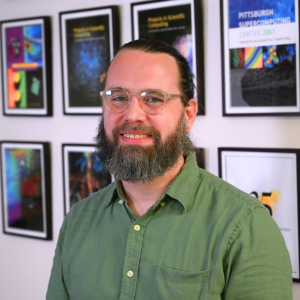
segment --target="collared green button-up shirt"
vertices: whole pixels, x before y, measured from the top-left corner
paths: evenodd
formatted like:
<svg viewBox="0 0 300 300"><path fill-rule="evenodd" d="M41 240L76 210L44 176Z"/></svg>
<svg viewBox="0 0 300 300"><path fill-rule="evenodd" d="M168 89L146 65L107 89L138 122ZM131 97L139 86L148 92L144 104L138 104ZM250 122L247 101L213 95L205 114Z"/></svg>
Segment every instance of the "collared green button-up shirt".
<svg viewBox="0 0 300 300"><path fill-rule="evenodd" d="M288 252L283 238L278 227L260 201L242 192L211 174L198 168L193 155L189 155L183 168L161 198L141 217L137 218L128 206L120 182L115 182L75 205L65 219L60 232L47 293L47 300L134 300L201 300L205 299L214 300L225 299L292 300L292 271Z"/></svg>

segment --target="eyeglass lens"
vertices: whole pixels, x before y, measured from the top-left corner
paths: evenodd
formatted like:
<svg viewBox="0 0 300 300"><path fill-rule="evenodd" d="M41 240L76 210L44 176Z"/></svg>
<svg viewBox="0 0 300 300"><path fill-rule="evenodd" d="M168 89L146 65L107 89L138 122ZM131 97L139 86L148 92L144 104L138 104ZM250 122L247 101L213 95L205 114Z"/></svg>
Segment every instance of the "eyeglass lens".
<svg viewBox="0 0 300 300"><path fill-rule="evenodd" d="M102 96L108 109L111 111L116 113L125 111L130 102L130 95L127 91L119 89L112 89L103 92ZM155 90L151 90L143 92L139 95L140 104L145 112L152 113L157 113L161 111L164 106L165 102L166 96L163 92Z"/></svg>

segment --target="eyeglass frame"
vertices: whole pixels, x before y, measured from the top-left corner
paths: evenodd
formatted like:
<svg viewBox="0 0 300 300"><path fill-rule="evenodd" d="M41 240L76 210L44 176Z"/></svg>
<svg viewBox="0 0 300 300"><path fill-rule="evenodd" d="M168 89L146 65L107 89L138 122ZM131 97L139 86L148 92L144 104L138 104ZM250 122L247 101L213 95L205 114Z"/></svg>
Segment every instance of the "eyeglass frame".
<svg viewBox="0 0 300 300"><path fill-rule="evenodd" d="M111 88L113 89L109 89L101 91L99 93L105 105L108 110L109 111L116 114L122 113L127 110L130 105L131 101L131 97L134 95L137 96L139 104L141 108L145 113L150 114L154 114L152 115L158 114L163 111L164 108L166 104L168 98L175 97L184 98L186 99L187 97L181 94L171 94L164 92L160 90L153 89L149 89L141 92L142 93L130 93L127 91L123 89L119 88ZM108 91L112 91L115 90L120 90L125 92L128 96L129 100L127 105L123 111L117 112L111 111L108 107L103 97L103 93L107 92ZM165 97L164 103L161 110L157 112L153 113L147 112L143 107L141 102L141 98L142 98L141 94L149 91L156 91L162 93Z"/></svg>

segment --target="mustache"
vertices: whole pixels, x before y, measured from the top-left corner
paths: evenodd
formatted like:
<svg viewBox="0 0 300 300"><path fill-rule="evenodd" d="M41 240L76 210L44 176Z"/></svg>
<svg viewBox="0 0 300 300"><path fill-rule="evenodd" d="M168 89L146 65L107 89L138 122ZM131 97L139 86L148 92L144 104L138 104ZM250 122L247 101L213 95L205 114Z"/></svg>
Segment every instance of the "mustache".
<svg viewBox="0 0 300 300"><path fill-rule="evenodd" d="M119 136L123 131L141 131L146 133L154 137L155 141L156 144L160 142L161 138L160 132L158 130L151 126L148 126L144 124L140 124L132 126L133 125L128 124L124 123L126 124L122 124L119 126L115 127L113 131L114 142L117 146L118 142Z"/></svg>

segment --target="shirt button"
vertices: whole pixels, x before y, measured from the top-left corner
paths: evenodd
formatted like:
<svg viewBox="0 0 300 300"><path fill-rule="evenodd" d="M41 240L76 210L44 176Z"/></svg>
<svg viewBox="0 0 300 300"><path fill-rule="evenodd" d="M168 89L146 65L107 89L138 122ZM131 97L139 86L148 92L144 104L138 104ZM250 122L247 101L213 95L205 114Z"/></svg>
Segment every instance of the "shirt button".
<svg viewBox="0 0 300 300"><path fill-rule="evenodd" d="M161 202L160 204L161 206L165 206L165 202Z"/></svg>
<svg viewBox="0 0 300 300"><path fill-rule="evenodd" d="M123 200L119 200L119 204L123 204L124 201Z"/></svg>
<svg viewBox="0 0 300 300"><path fill-rule="evenodd" d="M127 274L128 277L132 277L133 276L133 272L132 271L128 271Z"/></svg>
<svg viewBox="0 0 300 300"><path fill-rule="evenodd" d="M135 231L139 231L140 230L140 226L139 225L135 225L134 228Z"/></svg>

